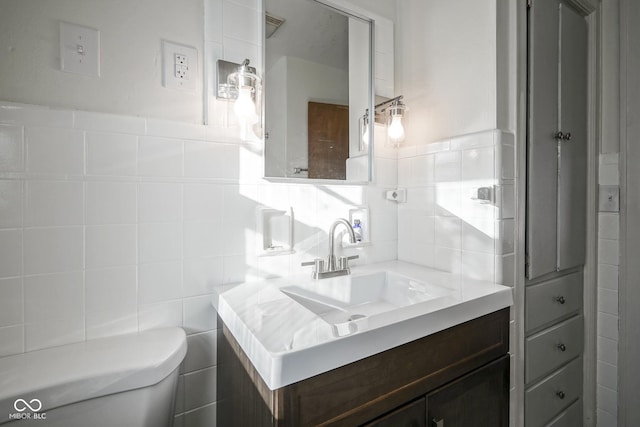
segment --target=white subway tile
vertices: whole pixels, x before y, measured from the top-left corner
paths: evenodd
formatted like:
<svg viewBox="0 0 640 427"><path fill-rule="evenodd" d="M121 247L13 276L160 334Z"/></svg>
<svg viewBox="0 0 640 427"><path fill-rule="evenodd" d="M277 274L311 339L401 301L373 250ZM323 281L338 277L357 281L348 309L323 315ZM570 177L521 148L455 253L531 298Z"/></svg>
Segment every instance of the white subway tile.
<svg viewBox="0 0 640 427"><path fill-rule="evenodd" d="M599 181L598 179L600 185L619 185L620 177L620 173L619 168L617 164L601 164L599 170Z"/></svg>
<svg viewBox="0 0 640 427"><path fill-rule="evenodd" d="M84 197L83 183L74 181L27 181L25 184L26 209L24 222L26 226L52 226L75 225L83 225L84 221L83 215Z"/></svg>
<svg viewBox="0 0 640 427"><path fill-rule="evenodd" d="M618 342L619 333L618 332L618 317L614 315L609 314L600 312L597 319L597 328L598 336L605 337Z"/></svg>
<svg viewBox="0 0 640 427"><path fill-rule="evenodd" d="M597 390L597 403L598 409L608 412L612 414L616 414L617 412L618 396L616 391L606 387L598 385ZM600 423L597 424L600 425Z"/></svg>
<svg viewBox="0 0 640 427"><path fill-rule="evenodd" d="M138 160L138 174L145 176L181 177L183 169L183 141L170 139L153 137L140 137L139 139L137 156Z"/></svg>
<svg viewBox="0 0 640 427"><path fill-rule="evenodd" d="M619 365L618 364L618 342L614 340L600 336L597 340L597 360L599 360L615 366Z"/></svg>
<svg viewBox="0 0 640 427"><path fill-rule="evenodd" d="M138 213L140 222L170 222L182 220L182 184L172 183L140 183L138 190Z"/></svg>
<svg viewBox="0 0 640 427"><path fill-rule="evenodd" d="M216 401L217 397L217 370L215 366L198 371L190 373L184 375L185 385L185 410L188 411Z"/></svg>
<svg viewBox="0 0 640 427"><path fill-rule="evenodd" d="M453 249L446 247L434 246L433 263L433 267L446 271L454 273L461 273L461 261L462 255L461 251L457 249Z"/></svg>
<svg viewBox="0 0 640 427"><path fill-rule="evenodd" d="M84 243L82 227L57 227L53 228L33 228L24 230L24 266L25 274L37 274L81 270L83 266Z"/></svg>
<svg viewBox="0 0 640 427"><path fill-rule="evenodd" d="M618 380L617 376L618 372L617 367L603 362L598 361L597 364L597 381L598 385L610 388L610 389L617 390Z"/></svg>
<svg viewBox="0 0 640 427"><path fill-rule="evenodd" d="M494 164L494 147L483 147L479 148L467 149L462 152L462 179L467 181L482 180L493 180L495 167Z"/></svg>
<svg viewBox="0 0 640 427"><path fill-rule="evenodd" d="M213 258L185 259L183 262L183 295L186 297L213 293L214 287L223 283L223 257L215 257Z"/></svg>
<svg viewBox="0 0 640 427"><path fill-rule="evenodd" d="M223 196L223 186L215 184L184 184L184 221L222 221L222 215L224 203Z"/></svg>
<svg viewBox="0 0 640 427"><path fill-rule="evenodd" d="M20 227L23 223L23 181L15 180L0 180L0 228Z"/></svg>
<svg viewBox="0 0 640 427"><path fill-rule="evenodd" d="M461 152L457 151L453 151L451 152L441 152L435 154L435 181L439 183L442 182L454 182L460 181L461 177L462 162L461 157Z"/></svg>
<svg viewBox="0 0 640 427"><path fill-rule="evenodd" d="M226 39L228 37L259 45L261 38L260 31L261 25L259 25L259 14L258 10L227 1L223 1L223 34Z"/></svg>
<svg viewBox="0 0 640 427"><path fill-rule="evenodd" d="M598 239L598 261L602 264L619 265L619 240Z"/></svg>
<svg viewBox="0 0 640 427"><path fill-rule="evenodd" d="M510 219L504 219L502 220L498 220L495 222L496 232L496 254L507 254L515 252L515 224L514 220Z"/></svg>
<svg viewBox="0 0 640 427"><path fill-rule="evenodd" d="M397 213L389 214L383 212L373 211L370 214L371 223L367 225L369 228L370 238L377 242L381 242L396 241L398 238L398 218ZM420 235L416 235L416 238L418 238L424 242L427 242L429 237L434 238L434 230L432 227L434 223L433 217L425 217L424 221L419 222L419 226L415 229L419 233L425 232L424 236Z"/></svg>
<svg viewBox="0 0 640 427"><path fill-rule="evenodd" d="M148 304L177 299L182 297L182 265L180 261L174 261L172 262L143 264L138 267L139 275L138 296L140 304Z"/></svg>
<svg viewBox="0 0 640 427"><path fill-rule="evenodd" d="M212 427L212 420L215 420L217 415L217 407L216 403L212 403L212 404L201 407L189 412L185 412L183 416L184 420L184 425L191 427Z"/></svg>
<svg viewBox="0 0 640 427"><path fill-rule="evenodd" d="M507 219L515 217L515 208L516 204L515 199L515 186L510 184L503 185L499 185L494 187L496 198L496 206L498 207L497 218Z"/></svg>
<svg viewBox="0 0 640 427"><path fill-rule="evenodd" d="M613 213L598 213L598 237L602 239L608 239L617 240L619 237L619 214Z"/></svg>
<svg viewBox="0 0 640 427"><path fill-rule="evenodd" d="M22 274L23 262L23 234L22 230L12 229L0 230L0 277L8 277L19 276Z"/></svg>
<svg viewBox="0 0 640 427"><path fill-rule="evenodd" d="M599 408L597 410L597 427L619 427L617 416L616 414L611 414Z"/></svg>
<svg viewBox="0 0 640 427"><path fill-rule="evenodd" d="M25 167L24 128L20 126L0 124L0 172L18 172L23 171ZM0 107L0 114L3 110Z"/></svg>
<svg viewBox="0 0 640 427"><path fill-rule="evenodd" d="M188 139L192 139L201 140L205 138L205 126L183 122L158 119L147 119L147 127L146 134L149 136L153 136L179 139L183 140Z"/></svg>
<svg viewBox="0 0 640 427"><path fill-rule="evenodd" d="M138 249L139 251L138 262L142 263L178 260L182 258L182 224L178 222L173 223L142 223L138 225Z"/></svg>
<svg viewBox="0 0 640 427"><path fill-rule="evenodd" d="M465 277L468 277L474 279L486 281L493 283L495 282L494 257L493 253L487 253L462 251L462 271Z"/></svg>
<svg viewBox="0 0 640 427"><path fill-rule="evenodd" d="M398 161L398 186L404 187L415 186L414 165L413 158L399 158Z"/></svg>
<svg viewBox="0 0 640 427"><path fill-rule="evenodd" d="M477 218L470 222L462 221L462 246L463 250L493 254L495 250L495 243L497 243L494 237L494 230L495 224L492 218L486 219Z"/></svg>
<svg viewBox="0 0 640 427"><path fill-rule="evenodd" d="M224 36L223 39L223 58L228 61L238 63L242 63L245 59L249 59L251 64L259 64L261 57L259 44Z"/></svg>
<svg viewBox="0 0 640 427"><path fill-rule="evenodd" d="M87 182L85 193L85 222L89 225L122 224L127 223L131 224L137 222L136 209L136 201L137 189L135 183L125 182Z"/></svg>
<svg viewBox="0 0 640 427"><path fill-rule="evenodd" d="M165 302L153 304L143 304L138 307L138 314L139 330L142 331L152 329L167 327L182 326L182 300L174 300Z"/></svg>
<svg viewBox="0 0 640 427"><path fill-rule="evenodd" d="M462 224L460 219L455 217L435 217L435 245L438 246L454 249L462 249Z"/></svg>
<svg viewBox="0 0 640 427"><path fill-rule="evenodd" d="M598 311L618 316L618 292L613 290L605 289L598 289Z"/></svg>
<svg viewBox="0 0 640 427"><path fill-rule="evenodd" d="M18 326L0 327L0 357L23 353L25 351L24 340L24 325L16 325Z"/></svg>
<svg viewBox="0 0 640 427"><path fill-rule="evenodd" d="M23 309L24 305L23 294L23 283L22 278L12 278L8 279L0 279L0 327L12 326L24 323L23 322Z"/></svg>
<svg viewBox="0 0 640 427"><path fill-rule="evenodd" d="M240 229L232 223L228 223L223 226L220 222L185 222L183 230L183 245L185 258L212 257L222 255L225 253L229 254L237 252L237 248L240 244L243 254L247 249L245 245L244 223Z"/></svg>
<svg viewBox="0 0 640 427"><path fill-rule="evenodd" d="M86 241L85 245L85 262L86 268L97 268L133 265L136 263L136 248L137 230L135 224L129 224L119 225L86 226L85 237Z"/></svg>
<svg viewBox="0 0 640 427"><path fill-rule="evenodd" d="M133 176L137 175L137 163L138 137L134 135L109 133L88 132L86 135L87 143L87 174L92 175Z"/></svg>
<svg viewBox="0 0 640 427"><path fill-rule="evenodd" d="M237 180L239 176L239 149L237 145L221 144L206 142L187 141L185 144L185 176L199 178L207 178L228 179Z"/></svg>
<svg viewBox="0 0 640 427"><path fill-rule="evenodd" d="M205 13L205 36L204 38L206 42L211 42L222 43L223 29L223 21L222 6L223 0L205 0L205 5L204 9Z"/></svg>
<svg viewBox="0 0 640 427"><path fill-rule="evenodd" d="M459 217L463 215L462 206L463 191L458 182L452 183L438 183L435 190L435 214L438 216L450 216Z"/></svg>
<svg viewBox="0 0 640 427"><path fill-rule="evenodd" d="M0 106L0 122L12 124L47 126L71 128L73 125L73 112L65 110L55 110L40 106L14 103L6 102L2 102Z"/></svg>
<svg viewBox="0 0 640 427"><path fill-rule="evenodd" d="M81 111L74 111L74 128L92 131L106 132L123 133L140 135L144 134L146 126L143 118L121 115L110 114Z"/></svg>
<svg viewBox="0 0 640 427"><path fill-rule="evenodd" d="M24 281L25 303L25 324L26 350L29 351L79 341L85 339L84 320L83 272L79 271L63 273L25 277Z"/></svg>
<svg viewBox="0 0 640 427"><path fill-rule="evenodd" d="M137 303L136 266L113 268L97 270L87 270L85 274L86 333L88 339L97 338L133 332L138 330Z"/></svg>
<svg viewBox="0 0 640 427"><path fill-rule="evenodd" d="M258 257L257 261L258 273L261 279L266 279L289 276L291 268L291 259L288 257L276 257ZM326 243L324 245L326 248Z"/></svg>
<svg viewBox="0 0 640 427"><path fill-rule="evenodd" d="M496 145L496 162L495 160L496 169L495 176L503 180L510 180L515 179L515 159L514 134L497 131L497 137L499 140Z"/></svg>
<svg viewBox="0 0 640 427"><path fill-rule="evenodd" d="M27 157L26 162L26 170L31 173L68 175L84 175L84 133L78 130L48 127L27 127L25 133Z"/></svg>
<svg viewBox="0 0 640 427"><path fill-rule="evenodd" d="M397 160L394 159L377 157L375 160L375 177L376 185L380 187L393 187L397 186L398 176L398 167Z"/></svg>
<svg viewBox="0 0 640 427"><path fill-rule="evenodd" d="M421 186L429 186L434 184L435 180L435 155L431 154L428 155L415 157L413 160L414 161L413 165L414 181L416 185Z"/></svg>
<svg viewBox="0 0 640 427"><path fill-rule="evenodd" d="M185 298L183 301L183 327L188 334L203 332L209 330L217 329L217 314L211 303L211 294L190 298Z"/></svg>
<svg viewBox="0 0 640 427"><path fill-rule="evenodd" d="M215 330L191 335L187 337L188 352L181 366L181 372L186 373L207 368L217 364L217 342L219 330Z"/></svg>
<svg viewBox="0 0 640 427"><path fill-rule="evenodd" d="M451 149L454 150L467 149L481 147L494 146L494 135L495 131L485 131L483 132L473 133L455 137L451 139Z"/></svg>
<svg viewBox="0 0 640 427"><path fill-rule="evenodd" d="M516 262L515 254L510 254L506 255L497 255L495 258L495 282L502 285L514 287L516 280L515 278Z"/></svg>
<svg viewBox="0 0 640 427"><path fill-rule="evenodd" d="M598 288L603 289L618 290L619 270L617 266L605 264L598 264Z"/></svg>
<svg viewBox="0 0 640 427"><path fill-rule="evenodd" d="M235 283L239 283L247 281L257 280L259 277L259 273L256 256L249 253L241 255L227 256L223 257L223 272L222 283L226 284Z"/></svg>

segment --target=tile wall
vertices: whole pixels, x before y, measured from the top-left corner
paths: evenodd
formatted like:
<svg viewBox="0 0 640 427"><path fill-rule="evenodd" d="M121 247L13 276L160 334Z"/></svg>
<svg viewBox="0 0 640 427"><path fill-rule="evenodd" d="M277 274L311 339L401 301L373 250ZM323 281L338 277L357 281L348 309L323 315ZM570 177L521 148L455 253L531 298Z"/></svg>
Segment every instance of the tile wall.
<svg viewBox="0 0 640 427"><path fill-rule="evenodd" d="M396 158L377 157L377 183L367 186L279 184L263 181L260 146L235 142L227 129L145 119L2 103L0 107L0 328L0 357L77 341L165 326L182 326L188 334L189 351L181 369L177 410L178 422L190 426L209 425L215 415L217 317L210 303L212 290L219 284L306 272L299 262L327 254L327 231L333 219L347 215L350 208L366 205L370 208L372 245L348 251L360 255L359 263L397 259L396 204L383 198L386 189L396 188ZM285 256L257 257L256 211L256 207L293 208L295 216L295 254Z"/></svg>
<svg viewBox="0 0 640 427"><path fill-rule="evenodd" d="M498 129L461 136L425 145L411 146L400 149L398 163L398 186L408 188L407 203L398 206L398 251L399 259L439 269L463 274L474 279L493 281L511 286L514 284L514 148L512 135Z"/></svg>
<svg viewBox="0 0 640 427"><path fill-rule="evenodd" d="M597 326L597 423L598 427L617 427L618 353L618 284L619 262L619 213L601 212L598 215L598 274L597 285L598 289ZM599 181L600 185L619 185L619 153L600 155L600 166Z"/></svg>

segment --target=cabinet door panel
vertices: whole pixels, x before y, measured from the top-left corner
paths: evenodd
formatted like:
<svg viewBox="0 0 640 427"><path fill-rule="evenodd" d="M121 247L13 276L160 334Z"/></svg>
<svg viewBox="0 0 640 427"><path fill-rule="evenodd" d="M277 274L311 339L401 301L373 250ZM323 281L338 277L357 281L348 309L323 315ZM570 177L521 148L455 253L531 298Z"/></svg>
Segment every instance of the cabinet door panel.
<svg viewBox="0 0 640 427"><path fill-rule="evenodd" d="M384 416L377 419L370 423L365 424L363 427L426 427L426 405L425 398L421 398L400 408Z"/></svg>
<svg viewBox="0 0 640 427"><path fill-rule="evenodd" d="M558 65L559 11L557 1L534 1L529 16L529 111L527 183L527 252L529 259L527 276L532 279L557 270L557 192L558 144L554 136L558 128Z"/></svg>
<svg viewBox="0 0 640 427"><path fill-rule="evenodd" d="M443 426L450 427L477 427L482 426L507 427L509 423L509 356L505 355L501 358L432 392L427 395L427 419L429 427Z"/></svg>
<svg viewBox="0 0 640 427"><path fill-rule="evenodd" d="M587 121L587 42L588 32L586 20L570 7L561 2L560 7L560 31L561 35L560 58L560 130L564 133L571 133L571 139L561 141L559 153L558 200L558 269L562 270L584 264L586 241Z"/></svg>

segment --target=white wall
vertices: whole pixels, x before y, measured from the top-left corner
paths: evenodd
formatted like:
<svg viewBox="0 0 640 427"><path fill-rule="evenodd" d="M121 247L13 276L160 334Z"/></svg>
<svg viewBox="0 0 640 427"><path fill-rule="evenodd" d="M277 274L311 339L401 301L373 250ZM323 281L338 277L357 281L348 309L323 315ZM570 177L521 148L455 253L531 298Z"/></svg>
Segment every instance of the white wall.
<svg viewBox="0 0 640 427"><path fill-rule="evenodd" d="M203 0L170 1L144 0L133 2L124 0L87 2L82 0L1 0L0 8L0 100L45 105L62 108L162 118L202 124L203 110L202 60L203 56ZM93 28L100 30L101 54L101 73L99 79L60 71L59 46L59 20ZM195 47L198 53L197 90L186 91L162 87L162 75L160 66L162 59L161 43L163 39Z"/></svg>
<svg viewBox="0 0 640 427"><path fill-rule="evenodd" d="M139 111L126 115L111 115L67 108L48 108L0 101L0 356L110 335L170 325L182 326L187 331L189 351L182 367L176 409L176 426L209 426L215 415L218 324L210 300L214 286L247 280L309 272L300 262L327 255L327 230L335 218L347 216L350 208L365 205L370 208L372 245L344 252L361 255L356 264L397 259L397 205L382 196L397 184L395 153L376 153L376 182L368 186L277 184L262 180L262 144L241 144L229 115L229 103L213 100L209 90L211 127L139 116ZM210 68L218 57L237 62L247 57L260 65L259 1L210 0L207 8L206 49ZM256 207L287 208L295 210L295 254L260 258L256 254ZM50 42L44 40L39 50L52 55ZM81 99L91 97L82 91L73 95Z"/></svg>
<svg viewBox="0 0 640 427"><path fill-rule="evenodd" d="M419 0L404 0L398 2L397 17L397 28L403 28L396 35L396 94L405 94L405 100L410 109L407 118L407 143L411 145L428 143L459 135L493 129L497 127L496 82L496 0L423 1Z"/></svg>

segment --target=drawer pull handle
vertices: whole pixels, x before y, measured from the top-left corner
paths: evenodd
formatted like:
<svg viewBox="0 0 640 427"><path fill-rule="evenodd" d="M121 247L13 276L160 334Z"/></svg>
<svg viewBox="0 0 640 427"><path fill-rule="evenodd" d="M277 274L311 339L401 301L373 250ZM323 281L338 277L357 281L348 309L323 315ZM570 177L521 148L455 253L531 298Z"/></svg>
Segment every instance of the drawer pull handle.
<svg viewBox="0 0 640 427"><path fill-rule="evenodd" d="M561 343L562 344L558 344L557 347L560 351L564 352L566 351L566 347L565 345Z"/></svg>
<svg viewBox="0 0 640 427"><path fill-rule="evenodd" d="M566 300L564 297L565 296L560 296L555 298L555 301L562 305L565 304Z"/></svg>
<svg viewBox="0 0 640 427"><path fill-rule="evenodd" d="M565 393L563 391L560 391L556 392L556 394L560 399L564 399L565 397Z"/></svg>

